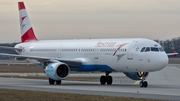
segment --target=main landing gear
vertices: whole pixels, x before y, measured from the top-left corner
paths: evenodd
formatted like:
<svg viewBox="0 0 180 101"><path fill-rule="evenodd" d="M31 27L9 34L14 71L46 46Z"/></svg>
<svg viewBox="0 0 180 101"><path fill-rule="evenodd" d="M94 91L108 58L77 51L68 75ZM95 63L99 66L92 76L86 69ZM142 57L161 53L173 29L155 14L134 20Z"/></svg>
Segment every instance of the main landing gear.
<svg viewBox="0 0 180 101"><path fill-rule="evenodd" d="M101 85L105 85L107 82L107 85L111 85L113 81L113 80L112 76L108 75L112 72L105 72L106 75L104 76L103 74L100 78L100 81Z"/></svg>
<svg viewBox="0 0 180 101"><path fill-rule="evenodd" d="M54 85L55 81L56 83L56 85L60 85L61 84L61 80L56 81L50 78L49 79L49 83L50 85Z"/></svg>

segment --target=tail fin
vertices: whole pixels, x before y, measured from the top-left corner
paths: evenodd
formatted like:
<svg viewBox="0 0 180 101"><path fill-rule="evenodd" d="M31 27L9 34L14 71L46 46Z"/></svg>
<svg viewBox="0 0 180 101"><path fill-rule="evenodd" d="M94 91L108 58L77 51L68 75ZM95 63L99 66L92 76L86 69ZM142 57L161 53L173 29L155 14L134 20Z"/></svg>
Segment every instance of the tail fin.
<svg viewBox="0 0 180 101"><path fill-rule="evenodd" d="M38 41L37 40L37 39L34 33L33 29L31 25L30 20L27 13L24 3L25 2L18 2L19 11L20 23L21 37L21 42Z"/></svg>

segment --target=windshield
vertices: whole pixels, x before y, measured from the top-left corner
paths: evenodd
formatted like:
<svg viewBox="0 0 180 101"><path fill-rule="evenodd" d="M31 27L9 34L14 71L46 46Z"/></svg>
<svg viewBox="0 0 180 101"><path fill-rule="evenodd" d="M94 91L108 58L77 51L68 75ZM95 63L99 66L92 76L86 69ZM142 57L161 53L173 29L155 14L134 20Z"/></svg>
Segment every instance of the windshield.
<svg viewBox="0 0 180 101"><path fill-rule="evenodd" d="M143 47L140 52L151 52L149 51L156 52L164 52L164 49L161 47L157 48L159 47Z"/></svg>
<svg viewBox="0 0 180 101"><path fill-rule="evenodd" d="M153 51L158 52L159 50L159 49L155 47L151 47L151 51Z"/></svg>

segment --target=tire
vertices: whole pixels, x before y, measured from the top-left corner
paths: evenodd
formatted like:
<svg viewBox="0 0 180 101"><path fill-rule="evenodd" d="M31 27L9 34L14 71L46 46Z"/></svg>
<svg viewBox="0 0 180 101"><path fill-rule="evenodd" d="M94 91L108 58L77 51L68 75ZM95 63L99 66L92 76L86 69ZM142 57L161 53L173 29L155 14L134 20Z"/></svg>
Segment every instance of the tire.
<svg viewBox="0 0 180 101"><path fill-rule="evenodd" d="M110 85L112 84L113 80L112 76L107 76L107 84Z"/></svg>
<svg viewBox="0 0 180 101"><path fill-rule="evenodd" d="M106 83L106 77L104 75L100 77L100 83L101 85L105 85Z"/></svg>
<svg viewBox="0 0 180 101"><path fill-rule="evenodd" d="M61 80L57 81L56 80L56 85L60 85L61 84Z"/></svg>
<svg viewBox="0 0 180 101"><path fill-rule="evenodd" d="M141 88L144 87L144 82L142 80L139 84L139 85Z"/></svg>
<svg viewBox="0 0 180 101"><path fill-rule="evenodd" d="M55 81L53 79L49 78L49 83L50 85L54 85Z"/></svg>
<svg viewBox="0 0 180 101"><path fill-rule="evenodd" d="M148 82L146 81L144 81L143 84L145 88L148 86Z"/></svg>

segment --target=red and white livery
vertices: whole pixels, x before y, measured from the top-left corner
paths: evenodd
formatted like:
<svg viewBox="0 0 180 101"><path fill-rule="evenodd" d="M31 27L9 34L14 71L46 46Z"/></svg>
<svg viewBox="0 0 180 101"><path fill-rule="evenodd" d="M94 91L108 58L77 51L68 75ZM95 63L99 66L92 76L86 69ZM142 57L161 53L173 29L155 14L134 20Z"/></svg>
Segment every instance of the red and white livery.
<svg viewBox="0 0 180 101"><path fill-rule="evenodd" d="M20 20L19 18L20 23L21 37L21 42L36 41L37 41L37 39L34 33L33 29L31 25L30 20L27 13L25 6L23 2L18 2L18 7L19 5L18 9L19 7L19 16Z"/></svg>
<svg viewBox="0 0 180 101"><path fill-rule="evenodd" d="M139 38L127 38L105 39L92 39L70 40L50 40L38 41L35 35L28 16L23 2L18 2L19 8L20 25L21 33L21 39L22 43L17 44L14 48L10 47L6 47L0 46L0 48L13 49L17 51L19 55L0 53L1 56L5 56L16 57L16 59L25 59L43 68L46 74L49 78L49 84L54 84L56 81L56 84L61 84L61 81L67 78L71 70L72 71L81 71L85 72L94 71L102 71L106 73L100 77L100 84L104 85L105 84L111 85L114 79L110 75L111 72L122 72L128 77L134 80L141 80L140 87L148 87L148 83L145 80L150 72L157 71L163 69L168 63L168 59L167 55L173 55L178 53L172 53L166 54L161 45L154 41L149 39Z"/></svg>

